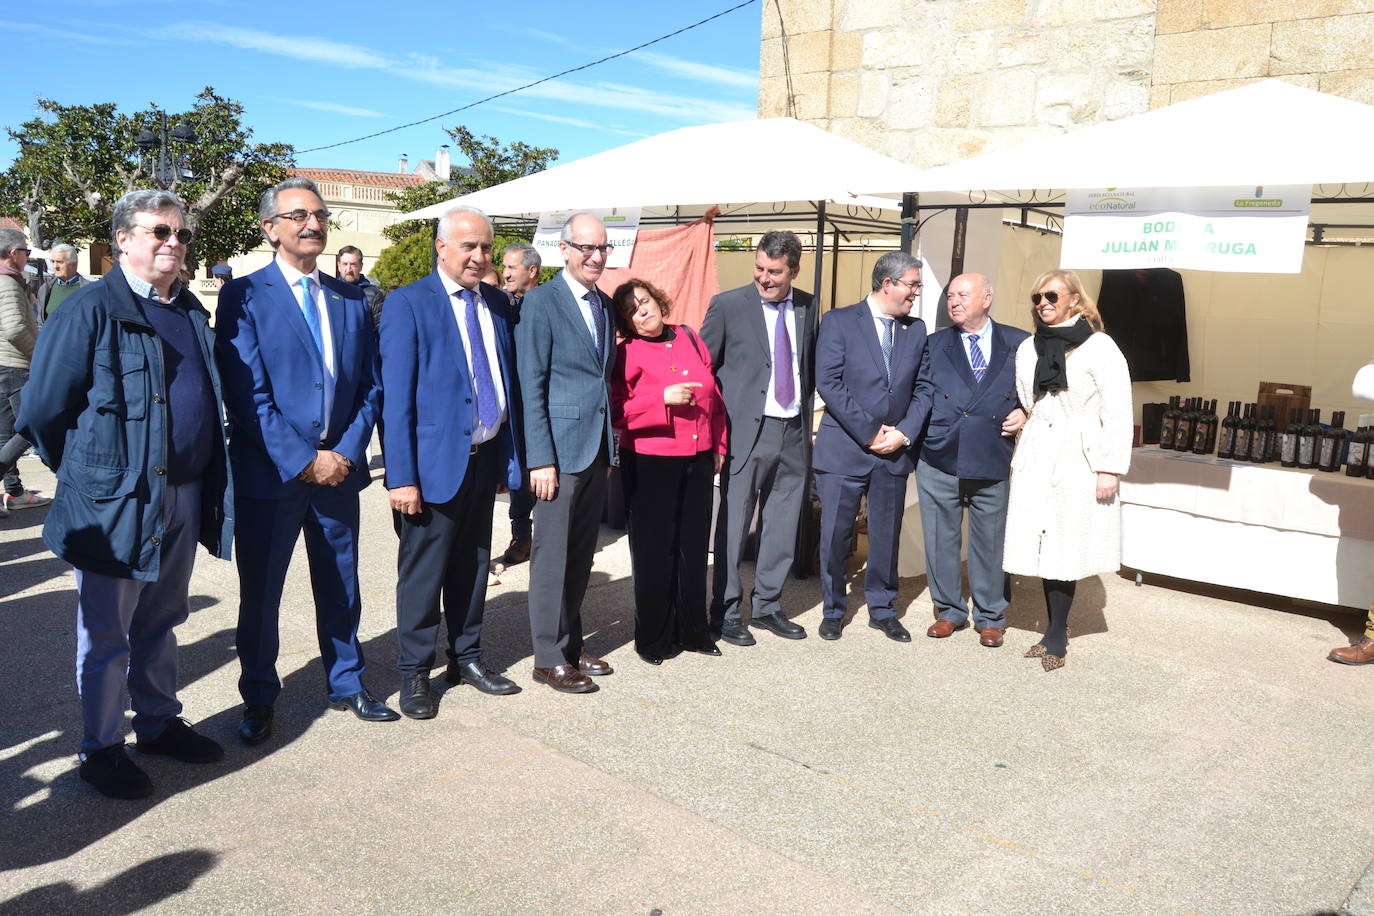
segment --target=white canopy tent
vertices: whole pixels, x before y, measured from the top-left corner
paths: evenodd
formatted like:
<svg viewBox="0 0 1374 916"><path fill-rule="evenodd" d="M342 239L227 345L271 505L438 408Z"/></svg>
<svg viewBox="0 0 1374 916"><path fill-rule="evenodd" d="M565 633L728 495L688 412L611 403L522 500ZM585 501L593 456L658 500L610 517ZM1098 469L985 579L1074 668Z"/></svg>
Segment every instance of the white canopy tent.
<svg viewBox="0 0 1374 916"><path fill-rule="evenodd" d="M899 229L898 200L871 196L885 194L897 197L920 186L922 171L807 123L789 117L685 127L647 138L406 214L409 219L434 219L456 203L476 207L497 218L530 219L548 211L617 207L641 207L644 224L696 219L714 204L723 208L717 223L730 226L730 231L759 231L816 220L818 203L827 202L826 215L831 225L895 234Z"/></svg>

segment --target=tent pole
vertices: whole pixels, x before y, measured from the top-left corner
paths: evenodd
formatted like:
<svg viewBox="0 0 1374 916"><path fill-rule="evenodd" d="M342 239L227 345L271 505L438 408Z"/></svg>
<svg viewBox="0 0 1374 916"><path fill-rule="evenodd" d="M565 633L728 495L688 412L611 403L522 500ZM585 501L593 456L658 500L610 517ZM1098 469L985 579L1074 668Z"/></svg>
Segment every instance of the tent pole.
<svg viewBox="0 0 1374 916"><path fill-rule="evenodd" d="M914 192L905 192L902 197L901 220L901 250L913 254L916 235L916 224L919 195Z"/></svg>
<svg viewBox="0 0 1374 916"><path fill-rule="evenodd" d="M825 225L826 201L822 200L817 203L817 220L815 236L815 246L816 256L813 287L813 294L819 306L820 300L820 294L823 277L823 264L825 249ZM817 312L817 318L819 318L819 307Z"/></svg>
<svg viewBox="0 0 1374 916"><path fill-rule="evenodd" d="M829 306L832 310L836 307L837 297L840 232L838 227L833 230L831 253L831 274Z"/></svg>

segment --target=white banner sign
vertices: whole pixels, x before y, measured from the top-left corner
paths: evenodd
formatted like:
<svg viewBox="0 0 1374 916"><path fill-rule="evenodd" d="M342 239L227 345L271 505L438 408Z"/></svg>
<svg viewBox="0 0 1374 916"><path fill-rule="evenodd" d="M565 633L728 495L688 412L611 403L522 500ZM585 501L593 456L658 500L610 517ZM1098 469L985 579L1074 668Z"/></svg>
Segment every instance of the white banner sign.
<svg viewBox="0 0 1374 916"><path fill-rule="evenodd" d="M1310 185L1195 188L1107 188L1072 190L1067 192L1061 262L1063 268L1121 268L1168 267L1230 272L1295 273L1301 272L1311 195Z"/></svg>
<svg viewBox="0 0 1374 916"><path fill-rule="evenodd" d="M608 243L614 246L607 259L606 268L628 268L636 237L641 209L636 208L591 209L584 211L549 211L541 214L533 243L540 256L544 267L563 267L564 261L558 243L562 225L573 212L587 212L601 218L606 228Z"/></svg>

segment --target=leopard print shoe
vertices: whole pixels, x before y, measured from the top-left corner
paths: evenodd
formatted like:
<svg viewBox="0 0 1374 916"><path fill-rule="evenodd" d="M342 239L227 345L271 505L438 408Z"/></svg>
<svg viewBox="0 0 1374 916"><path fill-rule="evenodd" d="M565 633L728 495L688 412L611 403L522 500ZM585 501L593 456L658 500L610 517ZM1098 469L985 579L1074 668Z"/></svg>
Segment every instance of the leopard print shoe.
<svg viewBox="0 0 1374 916"><path fill-rule="evenodd" d="M1024 655L1025 658L1041 658L1046 656L1046 649L1045 645L1041 643L1037 643L1030 648Z"/></svg>
<svg viewBox="0 0 1374 916"><path fill-rule="evenodd" d="M1044 671L1049 672L1064 667L1066 663L1065 658L1048 654L1044 654L1041 660Z"/></svg>

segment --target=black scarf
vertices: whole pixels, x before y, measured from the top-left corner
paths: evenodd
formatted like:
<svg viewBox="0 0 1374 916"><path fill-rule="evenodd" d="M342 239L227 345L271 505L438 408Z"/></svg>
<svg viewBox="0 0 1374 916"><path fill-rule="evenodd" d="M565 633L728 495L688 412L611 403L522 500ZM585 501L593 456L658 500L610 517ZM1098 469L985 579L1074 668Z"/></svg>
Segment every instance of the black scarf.
<svg viewBox="0 0 1374 916"><path fill-rule="evenodd" d="M1033 391L1036 395L1068 389L1066 361L1068 351L1086 341L1095 332L1089 322L1080 316L1078 321L1068 325L1053 326L1047 325L1037 316L1035 322L1034 346L1037 356L1033 382Z"/></svg>

